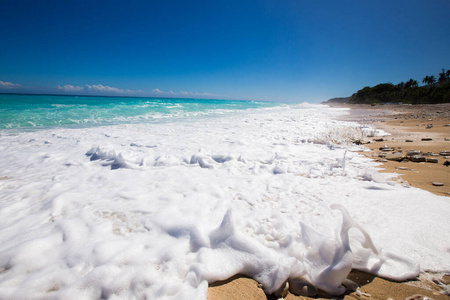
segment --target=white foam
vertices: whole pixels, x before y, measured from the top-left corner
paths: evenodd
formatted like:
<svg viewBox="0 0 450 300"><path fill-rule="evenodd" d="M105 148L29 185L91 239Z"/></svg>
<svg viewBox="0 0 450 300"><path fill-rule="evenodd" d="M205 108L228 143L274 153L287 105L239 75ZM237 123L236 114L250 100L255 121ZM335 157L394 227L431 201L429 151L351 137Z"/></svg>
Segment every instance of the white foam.
<svg viewBox="0 0 450 300"><path fill-rule="evenodd" d="M363 137L366 131L356 124L336 121L331 118L348 111L310 105L301 105L245 111L221 116L156 124L130 124L82 129L51 129L11 135L6 129L0 134L1 168L0 186L0 298L145 298L190 299L205 298L207 284L239 273L249 275L261 282L266 293L274 292L289 277L302 276L318 287L332 294L343 292L342 282L352 267L390 278L402 280L415 277L421 270L450 272L449 232L444 228L450 228L448 199L420 190L386 182L387 175L377 173L373 162L357 154L349 141Z"/></svg>

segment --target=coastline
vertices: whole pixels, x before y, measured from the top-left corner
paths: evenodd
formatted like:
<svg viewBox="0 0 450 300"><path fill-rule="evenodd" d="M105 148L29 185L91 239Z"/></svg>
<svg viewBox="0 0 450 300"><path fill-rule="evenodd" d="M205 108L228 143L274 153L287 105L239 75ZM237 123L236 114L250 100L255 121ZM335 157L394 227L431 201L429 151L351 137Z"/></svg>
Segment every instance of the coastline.
<svg viewBox="0 0 450 300"><path fill-rule="evenodd" d="M382 105L373 107L369 105L352 105L332 104L331 107L350 108L352 112L341 120L357 122L363 125L369 125L391 134L382 138L368 138L361 142L367 147L367 151L359 152L365 156L371 158L380 163L379 172L395 174L392 179L406 187L411 186L426 190L438 195L450 197L450 168L443 165L450 157L438 154L443 151L450 150L450 127L445 125L450 124L450 104L406 105ZM450 274L421 273L418 279L405 282L395 282L356 270L352 270L348 277L359 286L359 290L355 291L348 290L341 298L350 299L448 299L448 295L440 293L450 285ZM208 288L207 300L223 299L278 299L273 295L266 295L255 280L237 275L227 280L213 283ZM380 157L381 148L390 148L394 152L405 153L410 150L420 151L425 158L435 158L429 162L414 162L406 158L401 162ZM319 293L313 298L298 296L288 293L283 299L326 299L333 298L328 295ZM432 185L438 181L442 186Z"/></svg>
<svg viewBox="0 0 450 300"><path fill-rule="evenodd" d="M409 105L381 105L373 107L369 105L346 105L353 111L345 120L354 121L380 129L390 134L381 139L368 137L365 141L361 141L370 151L360 153L370 158L380 163L379 172L395 174L393 180L407 186L411 186L426 190L438 195L450 197L450 168L444 165L444 161L450 161L450 155L440 155L450 150L450 104ZM421 157L414 157L417 162L413 162L410 154L416 154ZM397 158L392 155L384 155L398 153ZM443 183L437 186L432 183Z"/></svg>

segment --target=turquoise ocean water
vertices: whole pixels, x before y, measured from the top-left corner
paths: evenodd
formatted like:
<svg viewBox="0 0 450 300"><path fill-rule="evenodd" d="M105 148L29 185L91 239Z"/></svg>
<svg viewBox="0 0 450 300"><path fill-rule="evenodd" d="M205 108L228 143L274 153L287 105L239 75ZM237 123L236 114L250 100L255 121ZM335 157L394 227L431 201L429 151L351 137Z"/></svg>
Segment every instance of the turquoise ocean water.
<svg viewBox="0 0 450 300"><path fill-rule="evenodd" d="M72 96L38 95L22 95L0 94L0 129L35 129L53 127L87 127L99 125L109 125L129 123L156 122L174 121L205 116L212 116L245 109L269 107L279 105L281 103L256 101L222 100L189 99L173 98L146 98L112 97Z"/></svg>

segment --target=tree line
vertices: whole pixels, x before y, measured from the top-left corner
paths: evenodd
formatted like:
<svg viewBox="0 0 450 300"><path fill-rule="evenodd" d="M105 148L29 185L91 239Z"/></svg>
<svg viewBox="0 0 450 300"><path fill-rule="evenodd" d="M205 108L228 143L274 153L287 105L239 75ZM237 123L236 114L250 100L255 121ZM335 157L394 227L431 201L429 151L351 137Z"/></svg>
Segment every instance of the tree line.
<svg viewBox="0 0 450 300"><path fill-rule="evenodd" d="M441 83L446 81L449 80L450 76L450 70L445 71L443 68L441 73L439 73L438 83L439 82ZM428 75L423 78L422 82L428 85L434 85L436 82L436 78L434 75L428 76Z"/></svg>
<svg viewBox="0 0 450 300"><path fill-rule="evenodd" d="M373 87L365 87L355 93L349 98L348 103L357 103L372 104L397 102L413 104L430 103L443 103L450 102L450 70L442 69L437 78L433 75L423 77L422 82L427 85L419 86L417 80L412 79L412 78L405 82L401 82L395 85L391 83L385 83L379 84Z"/></svg>

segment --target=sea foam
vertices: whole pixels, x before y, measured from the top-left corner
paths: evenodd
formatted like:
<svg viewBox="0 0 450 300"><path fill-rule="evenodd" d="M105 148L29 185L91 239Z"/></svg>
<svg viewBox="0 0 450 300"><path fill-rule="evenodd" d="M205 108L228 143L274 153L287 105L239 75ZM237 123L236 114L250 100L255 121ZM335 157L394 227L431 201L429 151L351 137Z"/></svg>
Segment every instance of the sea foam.
<svg viewBox="0 0 450 300"><path fill-rule="evenodd" d="M0 298L18 299L27 298L126 298L205 299L208 284L238 274L248 275L261 283L266 293L274 293L287 279L300 278L332 295L344 292L343 282L352 268L399 280L414 278L423 270L450 272L449 233L450 222L447 216L450 206L447 199L421 190L387 182L387 175L377 173L376 164L354 151L364 149L351 144L352 140L362 138L367 130L354 123L333 120L347 111L319 106L292 105L283 107L247 110L219 116L173 122L144 124L124 124L75 129L53 128L28 132L1 131L0 148L2 156L0 163Z"/></svg>

